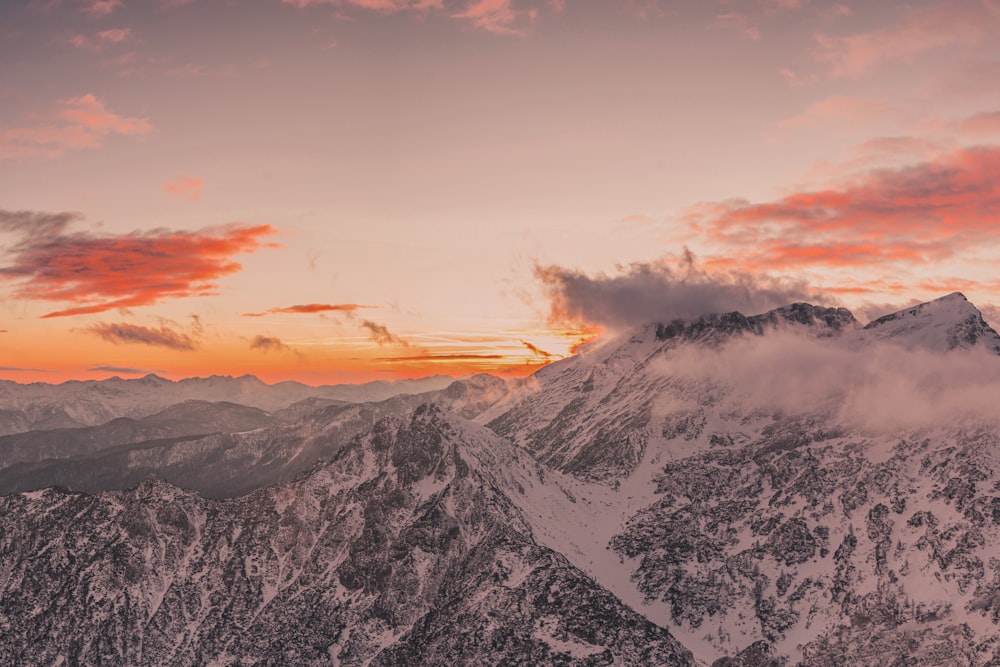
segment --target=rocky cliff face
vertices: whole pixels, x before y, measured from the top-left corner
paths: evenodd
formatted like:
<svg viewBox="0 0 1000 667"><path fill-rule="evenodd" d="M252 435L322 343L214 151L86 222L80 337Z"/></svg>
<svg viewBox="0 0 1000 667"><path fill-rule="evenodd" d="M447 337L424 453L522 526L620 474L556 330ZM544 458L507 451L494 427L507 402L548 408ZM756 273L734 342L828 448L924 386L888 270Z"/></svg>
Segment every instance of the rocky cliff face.
<svg viewBox="0 0 1000 667"><path fill-rule="evenodd" d="M691 656L665 630L632 611L556 553L534 542L527 519L503 492L495 470L487 470L480 459L512 461L531 472L533 463L506 443L432 406L423 406L406 420L385 420L327 462L296 481L235 499L212 501L152 479L132 490L89 495L50 490L3 497L0 530L0 629L0 662L7 664L300 664L305 665L432 664L691 664Z"/></svg>

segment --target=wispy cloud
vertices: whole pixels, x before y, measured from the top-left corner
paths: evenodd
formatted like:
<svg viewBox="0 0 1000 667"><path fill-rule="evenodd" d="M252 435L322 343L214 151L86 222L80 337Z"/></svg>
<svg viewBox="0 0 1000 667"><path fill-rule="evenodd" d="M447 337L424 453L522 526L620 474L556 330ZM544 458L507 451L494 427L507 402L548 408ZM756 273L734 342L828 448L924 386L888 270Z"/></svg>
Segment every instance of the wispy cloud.
<svg viewBox="0 0 1000 667"><path fill-rule="evenodd" d="M884 260L900 264L921 264L950 257L965 249L994 240L1000 228L1000 147L981 147L957 150L937 160L867 172L838 186L822 190L796 192L771 202L755 203L739 200L703 205L691 210L694 228L731 248L733 253L720 265L732 264L763 271L811 266L843 267L868 266Z"/></svg>
<svg viewBox="0 0 1000 667"><path fill-rule="evenodd" d="M43 317L71 316L153 304L166 299L211 295L218 286L212 281L240 270L242 266L230 258L235 254L252 252L263 247L275 247L260 240L277 232L268 225L249 226L231 225L192 232L161 230L120 235L100 235L84 232L68 233L65 226L80 217L72 214L49 214L0 211L0 229L18 233L21 238L7 251L10 263L0 268L0 278L20 281L14 293L17 298L78 304L73 307L49 313ZM26 230L25 223L33 218L45 221L51 233L42 234Z"/></svg>
<svg viewBox="0 0 1000 667"><path fill-rule="evenodd" d="M373 322L369 320L363 320L360 326L369 331L370 338L380 346L393 345L404 347L408 347L409 343L405 340L389 331L389 329L384 325Z"/></svg>
<svg viewBox="0 0 1000 667"><path fill-rule="evenodd" d="M353 8L387 14L402 12L426 13L431 12L442 12L451 18L469 25L477 29L500 35L523 35L534 25L543 12L558 13L565 8L565 0L526 0L518 3L513 0L463 0L457 3L446 3L442 0L281 0L284 4L304 9L313 7L330 6L340 8Z"/></svg>
<svg viewBox="0 0 1000 667"><path fill-rule="evenodd" d="M887 103L862 97L842 96L833 96L814 103L801 113L779 123L779 127L785 130L808 129L833 129L841 133L852 132L869 125L891 121L904 121L907 115L899 108Z"/></svg>
<svg viewBox="0 0 1000 667"><path fill-rule="evenodd" d="M31 157L57 157L70 150L100 147L110 135L138 136L148 134L154 128L147 118L121 116L107 109L104 103L91 93L80 97L61 100L58 111L48 114L39 122L18 127L0 127L0 159Z"/></svg>
<svg viewBox="0 0 1000 667"><path fill-rule="evenodd" d="M817 59L828 66L833 77L859 77L876 66L889 62L908 62L920 55L939 48L980 42L990 31L989 26L996 23L996 11L988 0L965 0L957 2L950 2L911 12L898 24L876 30L840 36L816 35L818 47Z"/></svg>
<svg viewBox="0 0 1000 667"><path fill-rule="evenodd" d="M284 4L300 8L327 6L351 6L374 11L388 13L414 9L443 8L442 0L281 0Z"/></svg>
<svg viewBox="0 0 1000 667"><path fill-rule="evenodd" d="M226 65L215 67L188 62L183 65L166 70L168 76L183 79L216 78L227 78L239 76L239 68L233 65Z"/></svg>
<svg viewBox="0 0 1000 667"><path fill-rule="evenodd" d="M755 41L761 40L762 34L758 26L754 25L748 16L739 13L729 12L731 13L720 14L715 17L714 24L717 27L726 28L734 31L743 37Z"/></svg>
<svg viewBox="0 0 1000 667"><path fill-rule="evenodd" d="M282 342L280 338L260 335L256 335L251 341L249 345L250 349L263 352L287 352L292 351L288 345Z"/></svg>
<svg viewBox="0 0 1000 667"><path fill-rule="evenodd" d="M181 176L164 184L164 191L169 195L190 201L197 201L202 196L202 189L204 184L202 179L198 177L188 176Z"/></svg>
<svg viewBox="0 0 1000 667"><path fill-rule="evenodd" d="M130 28L115 28L97 32L90 36L79 34L74 35L68 39L69 44L76 48L96 52L101 52L108 48L133 40L134 36Z"/></svg>
<svg viewBox="0 0 1000 667"><path fill-rule="evenodd" d="M556 356L557 356L540 348L526 340L520 340L521 344L527 348L531 352L535 355L546 360L550 360Z"/></svg>
<svg viewBox="0 0 1000 667"><path fill-rule="evenodd" d="M181 351L193 351L197 349L197 341L187 333L175 330L165 325L155 328L125 323L99 323L83 330L114 344L139 344L166 348Z"/></svg>
<svg viewBox="0 0 1000 667"><path fill-rule="evenodd" d="M127 375L145 375L155 372L150 370L136 368L111 365L98 365L87 369L88 371L97 372L106 372Z"/></svg>
<svg viewBox="0 0 1000 667"><path fill-rule="evenodd" d="M958 123L958 129L965 135L975 138L983 138L992 137L1000 135L1000 110L976 114L963 120Z"/></svg>
<svg viewBox="0 0 1000 667"><path fill-rule="evenodd" d="M81 11L95 17L102 17L110 15L123 6L122 0L92 0L83 7Z"/></svg>
<svg viewBox="0 0 1000 667"><path fill-rule="evenodd" d="M468 361L497 360L505 358L500 354L422 354L417 355L394 357L386 357L376 358L376 361L383 362L413 362L440 361L457 362Z"/></svg>
<svg viewBox="0 0 1000 667"><path fill-rule="evenodd" d="M351 314L360 309L367 309L378 308L378 306L363 305L350 303L344 304L332 304L313 303L272 308L265 311L253 313L244 313L243 317L260 317L271 314L280 314L284 313L299 314L304 314L325 313L330 312Z"/></svg>
<svg viewBox="0 0 1000 667"><path fill-rule="evenodd" d="M498 34L506 34L511 35L522 34L538 19L539 11L538 7L515 8L511 0L474 0L466 5L463 10L452 14L453 18L464 20L479 29Z"/></svg>

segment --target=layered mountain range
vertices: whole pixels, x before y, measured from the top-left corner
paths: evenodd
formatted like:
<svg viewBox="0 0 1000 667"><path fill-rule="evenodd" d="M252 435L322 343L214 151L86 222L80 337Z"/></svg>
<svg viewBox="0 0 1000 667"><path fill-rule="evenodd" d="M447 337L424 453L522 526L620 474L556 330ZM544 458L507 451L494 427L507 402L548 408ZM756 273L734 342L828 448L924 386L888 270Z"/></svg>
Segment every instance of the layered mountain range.
<svg viewBox="0 0 1000 667"><path fill-rule="evenodd" d="M761 666L780 665L1000 665L1000 338L963 295L953 294L860 325L847 309L795 304L759 315L717 314L690 321L662 321L604 338L520 381L478 375L421 393L403 393L377 401L319 390L265 402L187 392L142 393L141 381L95 383L86 391L119 395L103 424L79 418L82 399L59 386L4 384L0 407L27 415L38 405L81 422L68 428L11 431L0 440L0 664L245 665L581 664Z"/></svg>

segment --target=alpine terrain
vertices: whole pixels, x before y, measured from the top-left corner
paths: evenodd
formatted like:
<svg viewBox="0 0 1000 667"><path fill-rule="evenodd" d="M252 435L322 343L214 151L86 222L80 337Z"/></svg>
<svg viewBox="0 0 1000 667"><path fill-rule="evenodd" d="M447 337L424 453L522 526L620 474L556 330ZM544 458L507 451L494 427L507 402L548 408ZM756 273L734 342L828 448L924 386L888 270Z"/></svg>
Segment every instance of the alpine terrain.
<svg viewBox="0 0 1000 667"><path fill-rule="evenodd" d="M598 341L520 381L480 376L364 391L264 384L253 378L168 381L152 376L139 380L0 387L0 665L710 665L714 667L1000 665L1000 338L966 297L957 293L861 324L848 310L797 303L762 314L720 313L689 321L657 321Z"/></svg>

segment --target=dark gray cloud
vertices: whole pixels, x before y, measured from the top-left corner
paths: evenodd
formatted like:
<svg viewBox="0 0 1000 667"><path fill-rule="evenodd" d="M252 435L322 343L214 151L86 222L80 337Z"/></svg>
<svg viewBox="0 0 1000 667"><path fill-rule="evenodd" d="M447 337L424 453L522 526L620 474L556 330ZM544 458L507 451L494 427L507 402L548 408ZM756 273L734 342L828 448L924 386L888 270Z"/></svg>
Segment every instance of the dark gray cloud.
<svg viewBox="0 0 1000 667"><path fill-rule="evenodd" d="M403 347L409 347L409 343L400 337L390 332L386 326L369 320L365 320L359 325L369 331L370 338L380 346L393 345L397 345Z"/></svg>
<svg viewBox="0 0 1000 667"><path fill-rule="evenodd" d="M82 219L81 214L69 212L52 213L31 211L16 211L0 210L0 231L12 232L17 234L22 238L11 248L15 249L33 240L60 235L71 223Z"/></svg>
<svg viewBox="0 0 1000 667"><path fill-rule="evenodd" d="M192 351L197 349L197 341L191 335L172 329L164 324L158 328L154 328L124 323L100 323L84 330L114 344L140 344L154 346L183 351Z"/></svg>
<svg viewBox="0 0 1000 667"><path fill-rule="evenodd" d="M634 263L620 269L617 275L598 274L591 276L579 271L555 265L535 266L535 276L541 283L550 305L550 319L555 322L576 325L598 325L617 330L654 322L695 318L705 314L738 311L748 314L755 314L796 302L827 303L832 301L803 282L756 276L734 271L710 273L697 268L692 253L686 250L680 262L659 261Z"/></svg>
<svg viewBox="0 0 1000 667"><path fill-rule="evenodd" d="M87 369L88 371L101 372L106 372L129 375L146 375L152 373L153 371L135 368L110 365L99 365Z"/></svg>
<svg viewBox="0 0 1000 667"><path fill-rule="evenodd" d="M291 351L291 348L276 337L257 335L251 341L249 345L250 349L265 352L280 352Z"/></svg>

